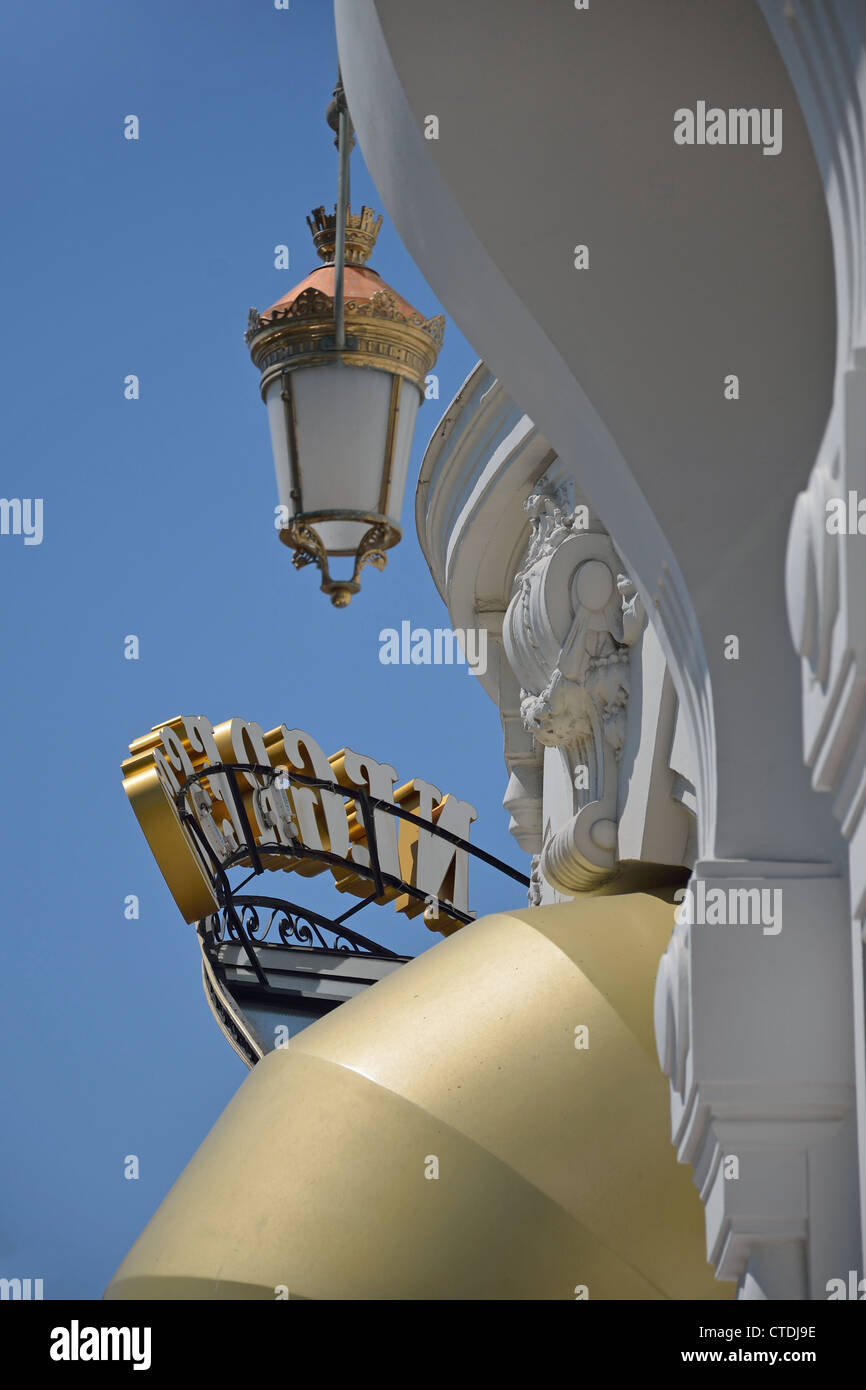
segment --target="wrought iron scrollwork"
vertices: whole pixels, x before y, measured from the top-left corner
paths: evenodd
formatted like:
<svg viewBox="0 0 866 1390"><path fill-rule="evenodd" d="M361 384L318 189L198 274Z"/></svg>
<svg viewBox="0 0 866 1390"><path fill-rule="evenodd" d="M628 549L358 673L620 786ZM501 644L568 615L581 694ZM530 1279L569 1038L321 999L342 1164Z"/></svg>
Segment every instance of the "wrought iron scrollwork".
<svg viewBox="0 0 866 1390"><path fill-rule="evenodd" d="M525 885L530 881L521 873L445 829L397 806L369 795L361 788L344 789L334 782L257 764L219 764L205 766L185 780L174 798L179 817L199 849L202 863L207 863L218 910L198 925L206 950L214 965L220 947L231 941L240 945L261 988L270 989L259 955L260 947L306 949L403 959L396 952L360 934L347 920L394 889L426 904L426 895L415 885L384 871L379 858L374 813L378 811L403 819L455 845ZM271 868L308 858L333 867L347 869L370 886L368 893L334 921L313 910L279 898L242 894L242 887ZM343 796L365 828L369 859L346 859L328 850L306 846L297 836L291 806L262 802L278 792L285 802L285 789L297 786ZM251 780L257 816L274 836L270 841L255 837L241 791L241 777ZM444 900L439 909L455 921L470 922L472 916ZM228 875L238 868L248 872L240 884L233 885ZM221 830L214 815L214 801L221 804Z"/></svg>
<svg viewBox="0 0 866 1390"><path fill-rule="evenodd" d="M349 928L312 911L274 900L236 896L203 923L206 934L215 947L229 940L242 944L246 941L259 945L280 945L288 947L303 947L354 953L372 953L387 956L397 954L356 933Z"/></svg>

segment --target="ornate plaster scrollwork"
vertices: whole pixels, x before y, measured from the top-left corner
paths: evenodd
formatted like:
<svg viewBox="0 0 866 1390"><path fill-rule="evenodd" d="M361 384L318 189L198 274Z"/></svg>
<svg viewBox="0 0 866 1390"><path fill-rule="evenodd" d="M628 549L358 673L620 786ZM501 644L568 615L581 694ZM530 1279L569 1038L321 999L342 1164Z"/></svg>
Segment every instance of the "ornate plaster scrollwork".
<svg viewBox="0 0 866 1390"><path fill-rule="evenodd" d="M613 873L616 851L618 760L625 738L630 663L629 650L642 631L646 616L633 583L625 574L608 535L583 528L589 516L586 507L569 509L562 493L533 493L524 506L533 523L526 558L515 579L515 589L502 626L506 655L521 684L521 718L540 746L562 749L573 788L573 816L547 838L540 856L540 872L555 889L568 895L595 886Z"/></svg>
<svg viewBox="0 0 866 1390"><path fill-rule="evenodd" d="M543 888L540 864L541 855L535 854L531 858L530 886L527 896L528 905L532 907L542 905Z"/></svg>

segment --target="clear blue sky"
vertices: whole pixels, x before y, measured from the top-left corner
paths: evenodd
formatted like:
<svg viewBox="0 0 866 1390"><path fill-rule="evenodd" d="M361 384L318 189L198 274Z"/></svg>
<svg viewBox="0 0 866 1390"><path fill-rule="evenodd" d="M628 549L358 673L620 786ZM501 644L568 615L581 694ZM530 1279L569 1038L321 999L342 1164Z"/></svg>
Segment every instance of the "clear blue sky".
<svg viewBox="0 0 866 1390"><path fill-rule="evenodd" d="M428 628L448 622L414 536L414 481L426 441L477 357L449 320L438 368L442 399L421 409L399 547L382 575L368 569L360 597L340 613L319 593L314 571L295 572L271 525L276 496L265 412L242 337L249 305L265 308L313 268L316 260L304 217L336 194L336 156L324 116L337 68L332 13L328 0L294 0L280 13L269 0L54 0L2 9L3 319L2 497L44 498L44 543L2 535L3 915L0 1276L44 1278L45 1297L95 1297L246 1074L213 1022L202 995L197 939L175 908L122 792L119 766L130 740L179 712L307 728L329 753L347 744L474 802L480 812L473 839L525 870L500 803L506 780L498 713L465 668L382 667L377 634L405 618ZM440 309L386 219L372 264L426 315ZM439 939L387 912L363 915L362 930L409 954ZM469 895L477 913L525 901L521 887L472 866ZM353 199L384 211L356 147L352 164ZM141 377L141 400L123 400L127 373ZM123 1158L139 1155L141 1180L123 1180ZM291 270L275 271L273 247L290 246ZM140 637L140 661L123 660L124 636ZM140 141L122 138L127 114L141 118ZM124 897L140 896L140 921L124 920Z"/></svg>

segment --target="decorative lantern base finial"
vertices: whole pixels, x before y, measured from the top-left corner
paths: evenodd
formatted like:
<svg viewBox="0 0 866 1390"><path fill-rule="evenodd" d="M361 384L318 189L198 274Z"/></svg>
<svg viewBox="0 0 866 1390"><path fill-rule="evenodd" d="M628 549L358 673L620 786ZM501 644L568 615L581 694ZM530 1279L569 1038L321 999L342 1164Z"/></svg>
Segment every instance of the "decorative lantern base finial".
<svg viewBox="0 0 866 1390"><path fill-rule="evenodd" d="M294 550L293 563L297 569L312 563L317 564L322 576L321 591L329 596L333 605L338 608L348 607L352 597L360 591L360 572L367 563L382 571L387 564L385 551L398 543L402 535L402 531L384 516L350 511L324 511L320 512L294 515L279 533L279 540ZM332 579L329 570L329 555L315 527L315 522L346 520L366 521L369 525L354 553L354 565L351 579Z"/></svg>
<svg viewBox="0 0 866 1390"><path fill-rule="evenodd" d="M322 591L329 595L333 605L338 608L343 608L348 606L352 598L360 589L360 584L350 581L330 581L321 585Z"/></svg>

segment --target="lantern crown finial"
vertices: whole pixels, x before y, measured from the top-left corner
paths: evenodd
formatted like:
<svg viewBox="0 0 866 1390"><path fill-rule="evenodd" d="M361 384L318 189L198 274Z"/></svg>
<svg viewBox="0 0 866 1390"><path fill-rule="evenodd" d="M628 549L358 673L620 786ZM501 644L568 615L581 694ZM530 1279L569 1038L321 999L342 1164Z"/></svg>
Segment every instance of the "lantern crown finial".
<svg viewBox="0 0 866 1390"><path fill-rule="evenodd" d="M367 206L363 205L360 213L346 212L345 265L364 266L372 253L383 219ZM333 263L335 256L336 234L336 211L327 214L323 205L313 210L307 221L319 256L326 263Z"/></svg>

